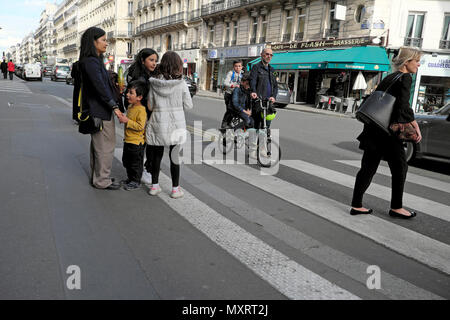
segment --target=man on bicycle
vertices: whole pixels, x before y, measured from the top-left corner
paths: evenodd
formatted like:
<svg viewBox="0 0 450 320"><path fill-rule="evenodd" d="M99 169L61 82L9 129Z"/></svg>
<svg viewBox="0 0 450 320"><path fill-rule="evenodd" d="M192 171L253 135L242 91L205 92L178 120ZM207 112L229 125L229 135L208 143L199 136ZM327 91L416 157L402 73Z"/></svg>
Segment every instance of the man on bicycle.
<svg viewBox="0 0 450 320"><path fill-rule="evenodd" d="M273 56L273 51L269 48L264 48L261 54L261 61L253 66L250 74L251 96L254 99L260 98L266 108L269 100L273 105L278 92L278 87L274 68L269 64ZM261 115L261 109L258 104L254 104L252 112L254 121L254 128L258 130L262 127L263 121ZM250 155L252 158L256 153L256 147L257 143L256 138L257 138L255 133L251 142L250 140L250 146L251 150ZM270 126L270 121L266 121L267 127L268 129ZM273 107L272 110L268 110L269 113L274 113ZM265 154L266 150L262 150L262 154Z"/></svg>
<svg viewBox="0 0 450 320"><path fill-rule="evenodd" d="M232 96L230 105L231 105L233 112L243 119L246 127L253 127L254 121L251 116L252 115L250 99L250 77L249 73L244 73L240 82L240 86L234 89Z"/></svg>
<svg viewBox="0 0 450 320"><path fill-rule="evenodd" d="M226 111L223 118L221 128L227 128L229 122L231 121L233 109L231 103L232 96L234 89L239 88L243 73L242 68L242 60L237 60L233 62L233 70L229 71L224 81L225 92L224 97L226 107Z"/></svg>

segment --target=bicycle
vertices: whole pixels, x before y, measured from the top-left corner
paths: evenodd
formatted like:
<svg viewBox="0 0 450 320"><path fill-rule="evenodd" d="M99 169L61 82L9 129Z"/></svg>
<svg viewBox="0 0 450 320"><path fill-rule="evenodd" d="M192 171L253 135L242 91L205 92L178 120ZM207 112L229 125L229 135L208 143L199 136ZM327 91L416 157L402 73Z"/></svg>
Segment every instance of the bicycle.
<svg viewBox="0 0 450 320"><path fill-rule="evenodd" d="M267 128L267 122L268 110L272 107L272 103L263 104L261 99L256 99L253 103L259 103L261 112L262 120L261 128L257 129L257 135L256 158L259 165L263 167L271 167L279 163L281 156L281 148L277 142L272 139L270 128ZM224 155L235 149L240 149L245 145L246 149L250 152L249 136L250 136L248 128L245 124L244 120L240 118L238 114L234 114L230 123L231 128L227 129L219 129L220 135L219 133L218 145L219 149Z"/></svg>

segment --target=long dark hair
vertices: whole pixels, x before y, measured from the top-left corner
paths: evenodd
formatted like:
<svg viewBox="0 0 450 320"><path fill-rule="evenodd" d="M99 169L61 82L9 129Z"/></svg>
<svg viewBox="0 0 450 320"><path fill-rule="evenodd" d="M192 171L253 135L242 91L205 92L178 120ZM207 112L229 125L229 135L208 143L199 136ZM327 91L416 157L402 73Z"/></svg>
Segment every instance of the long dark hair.
<svg viewBox="0 0 450 320"><path fill-rule="evenodd" d="M129 67L130 69L129 73L131 77L131 78L135 80L140 78L141 77L145 77L143 78L147 79L151 76L155 75L156 71L156 69L152 72L147 69L144 65L144 61L150 56L154 54L155 54L157 58L157 62L159 60L159 56L156 51L150 48L145 48L141 50L140 50L138 54L136 55L134 63Z"/></svg>
<svg viewBox="0 0 450 320"><path fill-rule="evenodd" d="M183 74L183 63L180 57L176 52L172 51L167 51L163 56L160 63L158 67L158 75L162 75L166 80L181 79Z"/></svg>
<svg viewBox="0 0 450 320"><path fill-rule="evenodd" d="M81 38L80 52L79 61L80 61L84 58L92 56L95 57L99 58L102 62L103 65L103 54L98 55L97 51L94 44L94 41L105 35L105 31L103 29L95 27L89 27L83 34Z"/></svg>

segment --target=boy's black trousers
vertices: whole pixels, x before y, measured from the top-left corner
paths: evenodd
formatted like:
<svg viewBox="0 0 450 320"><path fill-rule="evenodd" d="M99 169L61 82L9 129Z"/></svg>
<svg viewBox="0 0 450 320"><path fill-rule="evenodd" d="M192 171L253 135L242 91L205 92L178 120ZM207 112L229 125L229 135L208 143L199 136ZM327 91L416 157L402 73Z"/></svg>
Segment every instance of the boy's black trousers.
<svg viewBox="0 0 450 320"><path fill-rule="evenodd" d="M123 165L127 171L127 175L128 179L135 182L140 183L143 171L143 164L144 156L145 144L138 145L134 144L127 143L125 142L124 144L122 160Z"/></svg>

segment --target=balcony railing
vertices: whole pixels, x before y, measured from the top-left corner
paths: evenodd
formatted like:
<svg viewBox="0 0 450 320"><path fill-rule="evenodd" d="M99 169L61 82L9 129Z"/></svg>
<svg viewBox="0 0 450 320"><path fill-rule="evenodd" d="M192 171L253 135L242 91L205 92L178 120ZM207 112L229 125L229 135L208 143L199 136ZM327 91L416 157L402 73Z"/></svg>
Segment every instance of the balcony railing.
<svg viewBox="0 0 450 320"><path fill-rule="evenodd" d="M65 53L77 50L77 48L76 44L70 44L72 45L68 45L64 47L63 48L63 52Z"/></svg>
<svg viewBox="0 0 450 320"><path fill-rule="evenodd" d="M213 14L240 7L246 6L246 5L258 2L264 1L266 0L223 0L221 1L215 1L211 3L206 5L202 5L201 12L201 16L204 16Z"/></svg>
<svg viewBox="0 0 450 320"><path fill-rule="evenodd" d="M289 42L291 39L291 34L283 34L282 41L285 42Z"/></svg>
<svg viewBox="0 0 450 320"><path fill-rule="evenodd" d="M136 29L136 34L158 28L185 22L186 20L186 14L185 12L182 12L175 14L155 20L142 24L137 28Z"/></svg>
<svg viewBox="0 0 450 320"><path fill-rule="evenodd" d="M255 44L256 42L256 38L250 38L250 44Z"/></svg>
<svg viewBox="0 0 450 320"><path fill-rule="evenodd" d="M189 21L191 21L195 20L200 19L201 13L201 9L197 9L192 11L191 12L189 16Z"/></svg>
<svg viewBox="0 0 450 320"><path fill-rule="evenodd" d="M265 43L266 39L266 37L260 37L259 39L259 43Z"/></svg>
<svg viewBox="0 0 450 320"><path fill-rule="evenodd" d="M422 45L423 38L414 38L406 37L404 41L404 45L407 46L419 47L419 49Z"/></svg>
<svg viewBox="0 0 450 320"><path fill-rule="evenodd" d="M107 39L124 38L130 38L133 36L133 32L129 30L130 31L111 31L107 33Z"/></svg>
<svg viewBox="0 0 450 320"><path fill-rule="evenodd" d="M198 42L191 42L191 48L194 49L199 48Z"/></svg>
<svg viewBox="0 0 450 320"><path fill-rule="evenodd" d="M450 49L450 40L442 40L441 39L439 48L442 49Z"/></svg>
<svg viewBox="0 0 450 320"><path fill-rule="evenodd" d="M339 35L339 29L326 29L325 33L325 37L332 37L337 38Z"/></svg>
<svg viewBox="0 0 450 320"><path fill-rule="evenodd" d="M296 33L295 35L295 39L296 41L300 41L303 40L304 36L304 33L302 32L300 33Z"/></svg>

